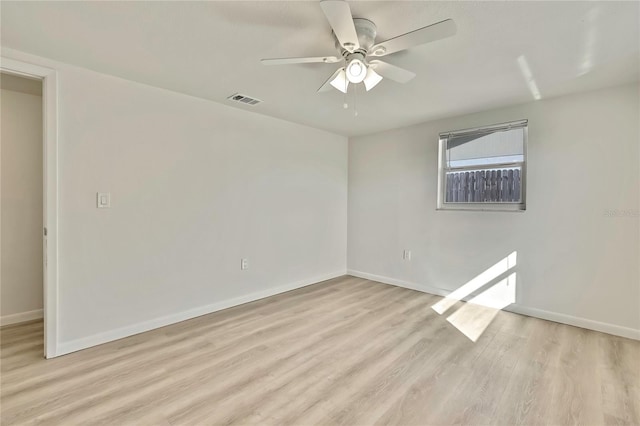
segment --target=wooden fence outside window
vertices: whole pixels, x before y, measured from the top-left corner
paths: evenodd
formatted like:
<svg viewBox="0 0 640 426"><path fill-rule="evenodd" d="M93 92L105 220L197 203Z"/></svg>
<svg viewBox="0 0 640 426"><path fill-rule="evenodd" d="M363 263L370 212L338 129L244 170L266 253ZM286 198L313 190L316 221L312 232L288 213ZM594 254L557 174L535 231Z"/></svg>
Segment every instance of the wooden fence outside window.
<svg viewBox="0 0 640 426"><path fill-rule="evenodd" d="M496 169L473 170L466 171L446 172L446 187L445 202L450 203L498 203L503 202L517 203L521 202L521 168L494 168Z"/></svg>

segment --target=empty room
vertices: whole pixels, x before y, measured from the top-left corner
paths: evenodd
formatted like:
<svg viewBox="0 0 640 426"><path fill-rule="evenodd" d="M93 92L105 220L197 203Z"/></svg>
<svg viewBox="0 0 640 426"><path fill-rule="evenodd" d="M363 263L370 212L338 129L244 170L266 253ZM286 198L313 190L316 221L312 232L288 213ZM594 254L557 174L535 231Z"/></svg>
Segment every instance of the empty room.
<svg viewBox="0 0 640 426"><path fill-rule="evenodd" d="M0 1L0 425L499 425L640 425L640 1L595 1Z"/></svg>

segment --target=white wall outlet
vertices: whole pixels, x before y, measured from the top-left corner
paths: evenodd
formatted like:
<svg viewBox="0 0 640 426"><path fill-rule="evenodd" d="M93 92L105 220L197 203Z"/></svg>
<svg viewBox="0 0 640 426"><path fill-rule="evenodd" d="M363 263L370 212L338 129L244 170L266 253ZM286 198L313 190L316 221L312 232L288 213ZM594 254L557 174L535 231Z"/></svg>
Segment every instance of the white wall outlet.
<svg viewBox="0 0 640 426"><path fill-rule="evenodd" d="M403 259L406 260L410 261L411 259L411 251L405 249L403 252Z"/></svg>
<svg viewBox="0 0 640 426"><path fill-rule="evenodd" d="M245 258L241 259L241 270L245 270L248 269L248 259L243 259Z"/></svg>
<svg viewBox="0 0 640 426"><path fill-rule="evenodd" d="M110 193L102 193L98 192L97 195L97 208L110 208Z"/></svg>

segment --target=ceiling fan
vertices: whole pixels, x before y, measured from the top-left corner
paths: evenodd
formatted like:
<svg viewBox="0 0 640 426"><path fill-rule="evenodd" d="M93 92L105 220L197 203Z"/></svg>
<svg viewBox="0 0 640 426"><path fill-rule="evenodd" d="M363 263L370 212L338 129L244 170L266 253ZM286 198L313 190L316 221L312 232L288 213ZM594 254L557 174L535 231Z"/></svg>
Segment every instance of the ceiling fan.
<svg viewBox="0 0 640 426"><path fill-rule="evenodd" d="M449 19L403 34L376 44L377 27L372 21L361 18L353 18L348 3L342 0L321 0L320 5L332 29L340 56L262 59L261 62L266 65L278 65L312 63L337 63L345 60L345 66L340 68L319 88L318 92L328 91L332 86L346 94L349 83L354 84L364 83L365 89L369 91L385 78L401 83L406 83L415 77L415 73L374 58L381 57L416 46L452 36L456 33L456 25L454 21Z"/></svg>

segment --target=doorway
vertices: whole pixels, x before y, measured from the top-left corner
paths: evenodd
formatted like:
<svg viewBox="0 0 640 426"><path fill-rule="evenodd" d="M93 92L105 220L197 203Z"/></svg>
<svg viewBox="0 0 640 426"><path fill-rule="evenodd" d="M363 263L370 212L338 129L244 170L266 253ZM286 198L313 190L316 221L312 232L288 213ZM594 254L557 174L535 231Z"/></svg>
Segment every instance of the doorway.
<svg viewBox="0 0 640 426"><path fill-rule="evenodd" d="M2 120L0 146L0 324L3 328L22 324L43 321L44 272L43 261L43 171L42 80L0 72L0 104ZM43 328L40 323L31 327Z"/></svg>
<svg viewBox="0 0 640 426"><path fill-rule="evenodd" d="M44 357L49 358L57 356L57 137L57 73L51 69L2 57L0 69L1 103L0 196L0 326L5 327L18 327L21 323L37 321L44 337Z"/></svg>

